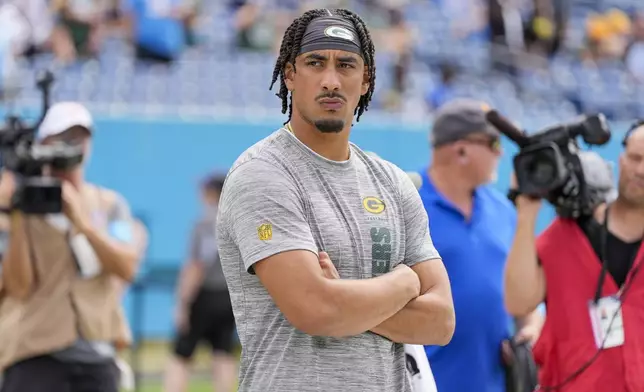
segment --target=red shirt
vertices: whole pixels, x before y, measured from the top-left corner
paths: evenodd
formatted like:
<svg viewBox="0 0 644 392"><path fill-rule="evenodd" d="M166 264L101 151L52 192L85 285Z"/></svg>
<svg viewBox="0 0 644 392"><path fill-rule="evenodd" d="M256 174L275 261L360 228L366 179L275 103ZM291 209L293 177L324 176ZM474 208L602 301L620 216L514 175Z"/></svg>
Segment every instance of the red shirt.
<svg viewBox="0 0 644 392"><path fill-rule="evenodd" d="M594 297L602 265L589 241L575 221L557 218L537 240L538 256L545 272L547 285L547 317L541 335L534 348L535 359L540 367L540 383L545 387L555 386L563 382L590 361L598 352L590 320L589 303ZM626 281L630 287L622 299L622 310L625 338L623 346L603 350L588 368L557 391L564 392L644 392L644 273L634 273L644 261L644 246L641 246ZM604 282L602 296L616 295L619 289L611 275L607 274Z"/></svg>

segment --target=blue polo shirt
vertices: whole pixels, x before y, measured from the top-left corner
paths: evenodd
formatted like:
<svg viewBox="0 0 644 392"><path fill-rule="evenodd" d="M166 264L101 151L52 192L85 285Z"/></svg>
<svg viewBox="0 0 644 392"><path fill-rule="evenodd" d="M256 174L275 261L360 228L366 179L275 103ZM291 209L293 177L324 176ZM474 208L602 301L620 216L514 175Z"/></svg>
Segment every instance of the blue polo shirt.
<svg viewBox="0 0 644 392"><path fill-rule="evenodd" d="M456 324L454 336L448 346L424 346L440 392L464 392L468 391L505 392L505 375L501 357L501 342L510 336L510 324L512 319L505 309L503 297L503 283L504 267L514 236L516 224L516 211L505 195L488 185L480 187L475 191L472 216L468 221L453 204L436 190L425 170L420 172L423 182L419 192L428 215L432 239L442 258L450 279L455 308Z"/></svg>

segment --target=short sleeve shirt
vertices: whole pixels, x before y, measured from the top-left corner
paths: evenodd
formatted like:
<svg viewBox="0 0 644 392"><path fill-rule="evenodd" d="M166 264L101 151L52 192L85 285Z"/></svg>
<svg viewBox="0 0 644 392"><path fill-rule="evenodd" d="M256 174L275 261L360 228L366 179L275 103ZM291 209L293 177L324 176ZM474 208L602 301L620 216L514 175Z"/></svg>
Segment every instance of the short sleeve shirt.
<svg viewBox="0 0 644 392"><path fill-rule="evenodd" d="M502 364L501 349L502 341L510 337L511 318L504 305L504 288L503 279L506 262L516 230L516 210L505 196L488 184L478 187L473 194L473 209L470 217L466 218L458 208L437 189L427 174L428 170L422 170L422 186L419 191L427 212L431 216L430 228L434 234L434 243L442 256L450 281L456 317L456 328L450 344L443 346L424 346L431 365L438 391L472 391L505 392L506 373ZM463 369L467 369L467 377L462 377Z"/></svg>
<svg viewBox="0 0 644 392"><path fill-rule="evenodd" d="M350 146L350 159L343 162L330 161L315 153L285 129L280 129L245 152L232 167L225 184L219 207L218 229L220 258L227 281L243 351L240 372L240 391L373 391L410 392L411 388L406 376L404 346L369 332L346 338L314 337L297 330L287 321L252 270L255 263L278 253L291 250L326 251L343 279L366 279L385 274L402 262L410 266L440 258L430 239L427 216L417 191L408 176L396 166L379 158L369 156L354 145Z"/></svg>
<svg viewBox="0 0 644 392"><path fill-rule="evenodd" d="M220 262L217 243L216 224L215 215L206 217L196 223L193 229L190 243L189 256L191 260L203 263L205 270L204 280L202 285L204 289L215 291L223 291L227 290L226 282L223 273Z"/></svg>

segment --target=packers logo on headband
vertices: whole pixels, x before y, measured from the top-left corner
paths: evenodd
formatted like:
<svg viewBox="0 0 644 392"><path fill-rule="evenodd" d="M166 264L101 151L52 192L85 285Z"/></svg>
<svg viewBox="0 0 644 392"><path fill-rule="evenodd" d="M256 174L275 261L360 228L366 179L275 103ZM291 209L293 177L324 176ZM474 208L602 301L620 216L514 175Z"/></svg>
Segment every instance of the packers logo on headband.
<svg viewBox="0 0 644 392"><path fill-rule="evenodd" d="M353 41L354 40L354 36L352 32L345 28L340 26L329 26L324 30L324 34L327 36L337 38Z"/></svg>

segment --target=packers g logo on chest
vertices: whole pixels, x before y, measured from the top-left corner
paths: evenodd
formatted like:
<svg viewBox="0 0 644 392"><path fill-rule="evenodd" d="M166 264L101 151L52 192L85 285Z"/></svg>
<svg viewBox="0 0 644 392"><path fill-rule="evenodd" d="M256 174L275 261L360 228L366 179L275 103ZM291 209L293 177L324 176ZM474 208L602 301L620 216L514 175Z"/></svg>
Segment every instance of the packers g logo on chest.
<svg viewBox="0 0 644 392"><path fill-rule="evenodd" d="M365 197L362 202L363 208L368 212L374 214L378 214L382 213L385 209L385 203L381 200L375 197Z"/></svg>

